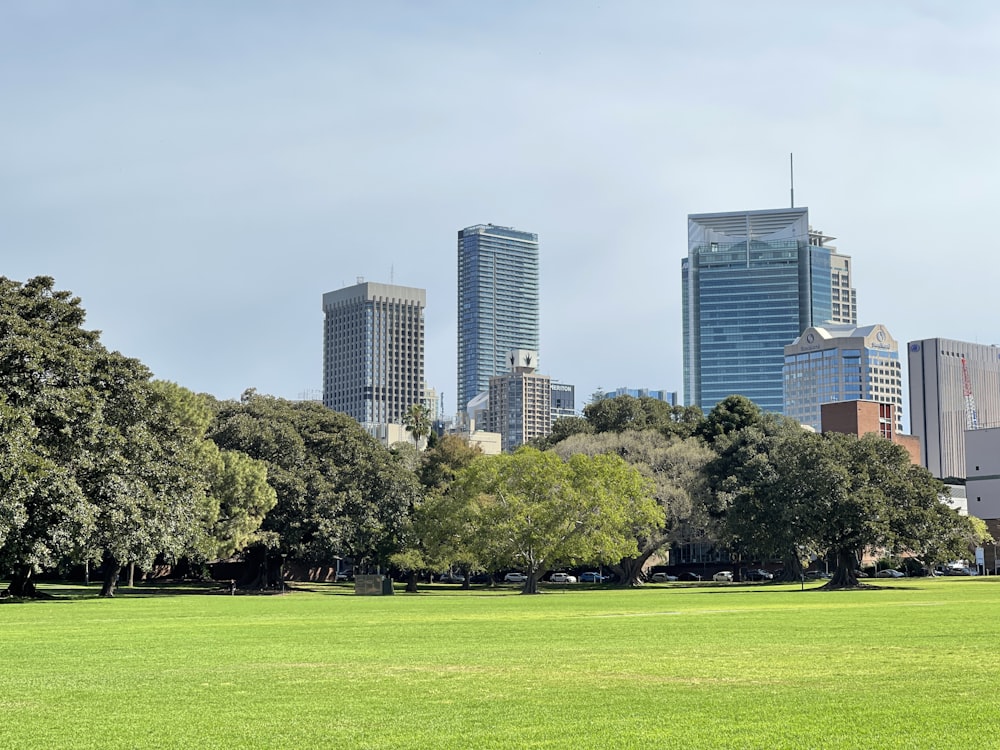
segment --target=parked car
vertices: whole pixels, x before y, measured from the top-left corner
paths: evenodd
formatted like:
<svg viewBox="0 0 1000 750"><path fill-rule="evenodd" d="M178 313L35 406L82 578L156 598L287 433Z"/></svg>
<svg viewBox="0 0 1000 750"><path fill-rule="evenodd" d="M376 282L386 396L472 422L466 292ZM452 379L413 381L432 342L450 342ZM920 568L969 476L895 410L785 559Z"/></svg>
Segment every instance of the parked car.
<svg viewBox="0 0 1000 750"><path fill-rule="evenodd" d="M948 567L945 571L945 575L952 576L973 576L978 575L978 571L963 565L962 567Z"/></svg>
<svg viewBox="0 0 1000 750"><path fill-rule="evenodd" d="M439 583L444 583L457 584L462 583L466 580L463 575L452 572L446 572L439 575L438 580Z"/></svg>
<svg viewBox="0 0 1000 750"><path fill-rule="evenodd" d="M492 575L488 573L480 572L481 573L472 574L469 579L471 584L489 584L493 582Z"/></svg>
<svg viewBox="0 0 1000 750"><path fill-rule="evenodd" d="M591 571L582 573L579 578L580 582L585 583L601 583L610 580L610 576L603 575L598 572Z"/></svg>
<svg viewBox="0 0 1000 750"><path fill-rule="evenodd" d="M694 572L689 571L680 574L678 578L685 581L701 581L703 577L699 574Z"/></svg>
<svg viewBox="0 0 1000 750"><path fill-rule="evenodd" d="M733 582L733 575L732 571L725 570L727 571L719 571L713 575L713 581L720 582Z"/></svg>
<svg viewBox="0 0 1000 750"><path fill-rule="evenodd" d="M748 581L766 581L773 580L774 576L771 572L763 569L749 569L744 575L744 579Z"/></svg>
<svg viewBox="0 0 1000 750"><path fill-rule="evenodd" d="M577 578L574 576L564 572L558 572L550 574L549 581L553 583L577 583Z"/></svg>
<svg viewBox="0 0 1000 750"><path fill-rule="evenodd" d="M905 574L903 572L893 569L885 569L877 572L876 577L881 578L898 578L905 577Z"/></svg>
<svg viewBox="0 0 1000 750"><path fill-rule="evenodd" d="M526 574L519 572L509 572L504 576L504 581L508 583L522 583L528 580L528 576Z"/></svg>
<svg viewBox="0 0 1000 750"><path fill-rule="evenodd" d="M674 575L671 575L665 572L654 572L650 578L650 581L658 583L666 582L670 582L677 581L678 577Z"/></svg>

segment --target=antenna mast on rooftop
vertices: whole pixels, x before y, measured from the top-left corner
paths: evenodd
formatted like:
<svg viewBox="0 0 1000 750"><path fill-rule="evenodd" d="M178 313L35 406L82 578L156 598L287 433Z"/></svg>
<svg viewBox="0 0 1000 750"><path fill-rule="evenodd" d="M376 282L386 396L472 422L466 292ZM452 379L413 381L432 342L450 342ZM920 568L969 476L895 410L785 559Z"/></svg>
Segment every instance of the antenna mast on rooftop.
<svg viewBox="0 0 1000 750"><path fill-rule="evenodd" d="M793 153L790 153L790 190L791 208L795 208L794 197L794 172Z"/></svg>

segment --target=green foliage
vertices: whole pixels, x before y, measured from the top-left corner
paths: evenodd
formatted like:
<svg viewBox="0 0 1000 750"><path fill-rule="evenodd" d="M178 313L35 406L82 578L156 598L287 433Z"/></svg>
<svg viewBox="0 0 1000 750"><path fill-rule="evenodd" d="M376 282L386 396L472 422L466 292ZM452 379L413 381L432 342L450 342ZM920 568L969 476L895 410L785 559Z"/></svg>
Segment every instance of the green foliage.
<svg viewBox="0 0 1000 750"><path fill-rule="evenodd" d="M720 402L713 408L697 428L696 433L710 443L714 443L718 438L731 435L744 428L757 426L761 428L765 415L756 404L746 397L741 395L731 395Z"/></svg>
<svg viewBox="0 0 1000 750"><path fill-rule="evenodd" d="M210 437L223 449L240 451L267 465L267 481L276 493L276 503L266 516L261 528L276 549L299 560L329 562L336 554L354 557L360 567L385 563L391 554L400 551L406 518L420 493L415 477L351 418L312 402L292 402L247 391L240 402L221 403Z"/></svg>
<svg viewBox="0 0 1000 750"><path fill-rule="evenodd" d="M413 404L406 411L404 415L403 422L406 430L411 433L415 446L419 446L420 439L430 434L432 426L432 416L429 408L421 404Z"/></svg>
<svg viewBox="0 0 1000 750"><path fill-rule="evenodd" d="M575 454L565 462L555 454L524 447L513 454L481 457L460 472L452 488L455 497L470 505L477 537L475 544L488 569L516 567L529 575L525 590L530 593L546 570L578 562L611 562L638 553L633 529L636 525L654 527L662 523L663 511L651 497L651 484L618 456Z"/></svg>
<svg viewBox="0 0 1000 750"><path fill-rule="evenodd" d="M615 432L623 432L629 430L655 430L666 436L689 437L699 429L703 419L700 409L696 407L671 406L665 402L645 396L637 398L624 395L592 402L584 408L584 417L596 433Z"/></svg>
<svg viewBox="0 0 1000 750"><path fill-rule="evenodd" d="M159 553L179 554L195 535L197 510L203 502L204 486L191 474L192 440L189 429L151 381L150 372L139 362L103 348L96 333L82 329L85 316L79 299L55 288L51 277L38 277L24 284L0 278L0 391L6 395L4 418L11 430L4 446L5 465L0 471L0 481L8 480L7 492L0 501L1 564L19 571L14 589L24 589L31 574L66 560L106 558L111 569L126 561L147 564Z"/></svg>
<svg viewBox="0 0 1000 750"><path fill-rule="evenodd" d="M621 433L612 432L593 435L575 435L558 444L553 450L565 459L575 454L594 455L609 454L618 456L652 482L653 496L663 512L663 522L653 526L638 521L632 525L631 532L636 540L638 552L636 556L612 562L612 567L624 584L635 585L644 564L651 556L691 527L703 528L706 489L704 467L714 455L700 439L667 437L657 432L626 431Z"/></svg>

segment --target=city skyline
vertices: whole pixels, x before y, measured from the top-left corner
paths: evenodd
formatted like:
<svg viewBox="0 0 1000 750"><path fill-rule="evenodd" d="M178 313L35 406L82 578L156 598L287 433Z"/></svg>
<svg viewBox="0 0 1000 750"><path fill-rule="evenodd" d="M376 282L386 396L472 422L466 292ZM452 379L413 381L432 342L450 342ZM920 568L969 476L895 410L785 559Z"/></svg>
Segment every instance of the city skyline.
<svg viewBox="0 0 1000 750"><path fill-rule="evenodd" d="M82 298L89 328L102 330L104 345L144 361L158 377L223 398L237 398L247 388L288 398L319 389L321 313L317 298L360 277L427 289L427 383L437 389L449 415L457 411L454 230L476 220L529 229L542 237L539 355L544 373L576 384L580 405L600 386L682 390L681 304L675 269L685 253L684 219L689 214L791 205L789 153L795 153L794 201L854 259L861 321L886 325L901 343L936 337L1000 344L989 305L1000 274L980 231L995 202L1000 155L988 148L1000 105L993 93L1000 82L1000 9L991 3L769 3L764 10L744 3L694 4L561 2L324 4L151 4L124 0L98 5L15 0L0 7L0 68L6 96L0 150L6 178L0 188L4 275L21 280L44 274Z"/></svg>

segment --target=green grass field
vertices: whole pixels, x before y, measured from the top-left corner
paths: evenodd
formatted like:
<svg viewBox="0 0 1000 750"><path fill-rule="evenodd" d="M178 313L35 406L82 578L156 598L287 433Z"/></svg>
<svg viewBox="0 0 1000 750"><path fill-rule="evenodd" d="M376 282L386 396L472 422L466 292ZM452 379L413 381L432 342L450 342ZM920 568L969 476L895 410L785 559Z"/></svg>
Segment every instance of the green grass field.
<svg viewBox="0 0 1000 750"><path fill-rule="evenodd" d="M276 596L215 595L168 587L152 595L132 594L125 588L115 600L96 600L93 589L49 588L63 600L0 604L0 748L303 748L872 748L983 748L1000 746L1000 578L892 580L883 590L839 592L800 591L798 586L650 586L634 591L566 587L535 597L518 596L513 590L464 592L454 588L390 597L355 597L342 585Z"/></svg>

